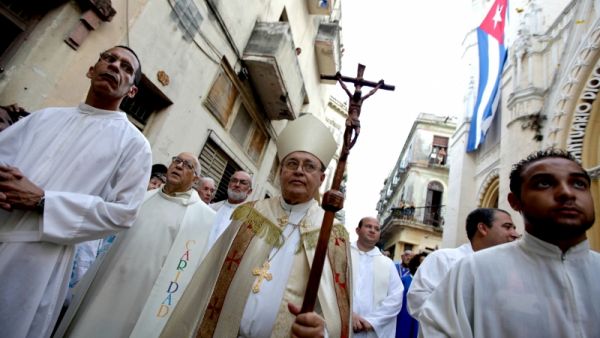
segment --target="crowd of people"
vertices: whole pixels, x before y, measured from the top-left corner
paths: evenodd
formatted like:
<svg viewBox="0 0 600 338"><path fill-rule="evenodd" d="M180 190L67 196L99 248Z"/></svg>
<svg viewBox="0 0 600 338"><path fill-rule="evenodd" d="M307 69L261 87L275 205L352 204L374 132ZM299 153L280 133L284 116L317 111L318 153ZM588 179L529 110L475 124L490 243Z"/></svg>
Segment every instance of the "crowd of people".
<svg viewBox="0 0 600 338"><path fill-rule="evenodd" d="M118 45L101 53L99 59L87 70L90 86L84 103L70 108L48 108L29 114L16 105L0 107L0 330L2 337L380 337L600 337L600 283L600 255L590 249L585 233L595 222L590 176L568 152L554 149L535 152L512 167L508 203L523 217L525 232L519 235L508 211L495 208L477 208L464 220L468 242L459 247L416 253L406 249L395 264L380 247L381 226L377 217L363 217L356 227L357 241L351 241L344 225L334 222L320 279L315 310L301 310L325 212L315 198L338 146L328 128L311 114L290 121L277 137L281 196L251 201L254 184L252 174L239 169L228 178L226 199L213 203L218 184L211 177L201 177L201 165L196 155L184 151L173 157L168 165L153 162L149 143L118 109L123 98L135 96L141 76L141 64L133 49Z"/></svg>

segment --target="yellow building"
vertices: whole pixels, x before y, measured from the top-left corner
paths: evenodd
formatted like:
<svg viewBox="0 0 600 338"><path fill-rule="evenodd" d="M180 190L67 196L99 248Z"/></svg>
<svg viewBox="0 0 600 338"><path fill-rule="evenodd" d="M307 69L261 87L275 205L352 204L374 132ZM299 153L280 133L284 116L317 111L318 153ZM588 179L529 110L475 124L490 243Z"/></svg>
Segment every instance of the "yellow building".
<svg viewBox="0 0 600 338"><path fill-rule="evenodd" d="M380 199L377 206L379 220L382 225L381 240L384 249L390 251L393 260L400 260L400 256L406 249L415 252L436 250L440 246L442 239L442 232L447 223L446 216L446 207L450 199L448 192L448 158L447 154L449 139L456 127L455 122L451 118L421 113L414 122L395 166L386 180L380 194Z"/></svg>

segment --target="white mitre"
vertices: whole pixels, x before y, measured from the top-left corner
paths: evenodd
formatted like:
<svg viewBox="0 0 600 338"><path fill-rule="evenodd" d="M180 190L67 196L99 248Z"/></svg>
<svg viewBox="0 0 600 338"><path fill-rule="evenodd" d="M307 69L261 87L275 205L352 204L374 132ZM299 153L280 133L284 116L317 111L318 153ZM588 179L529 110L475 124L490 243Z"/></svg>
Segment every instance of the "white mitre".
<svg viewBox="0 0 600 338"><path fill-rule="evenodd" d="M289 122L277 138L277 151L280 162L292 152L301 151L309 153L317 157L326 168L333 157L337 149L337 145L333 136L329 129L317 118L311 114L305 114L294 120Z"/></svg>

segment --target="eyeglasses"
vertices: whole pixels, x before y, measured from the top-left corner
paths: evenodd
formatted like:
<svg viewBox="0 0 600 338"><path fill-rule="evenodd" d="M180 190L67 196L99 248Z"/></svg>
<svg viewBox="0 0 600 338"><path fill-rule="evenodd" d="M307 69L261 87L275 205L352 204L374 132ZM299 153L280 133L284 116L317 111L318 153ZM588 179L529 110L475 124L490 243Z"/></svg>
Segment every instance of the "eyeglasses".
<svg viewBox="0 0 600 338"><path fill-rule="evenodd" d="M135 71L134 67L127 61L122 58L120 58L115 55L108 52L104 52L100 54L99 60L100 60L109 64L113 64L114 62L119 61L119 67L126 73L130 75L133 75Z"/></svg>
<svg viewBox="0 0 600 338"><path fill-rule="evenodd" d="M233 178L231 178L229 182L231 184L239 184L243 186L248 186L250 185L250 181L241 179Z"/></svg>
<svg viewBox="0 0 600 338"><path fill-rule="evenodd" d="M305 161L301 163L298 160L294 159L289 159L283 163L283 167L288 170L292 171L296 171L299 167L302 167L302 170L306 173L312 173L316 171L321 169L321 165L315 163L311 161Z"/></svg>
<svg viewBox="0 0 600 338"><path fill-rule="evenodd" d="M193 164L188 161L175 156L175 157L172 158L172 163L176 164L174 165L179 165L181 164L186 168L193 171L195 169Z"/></svg>

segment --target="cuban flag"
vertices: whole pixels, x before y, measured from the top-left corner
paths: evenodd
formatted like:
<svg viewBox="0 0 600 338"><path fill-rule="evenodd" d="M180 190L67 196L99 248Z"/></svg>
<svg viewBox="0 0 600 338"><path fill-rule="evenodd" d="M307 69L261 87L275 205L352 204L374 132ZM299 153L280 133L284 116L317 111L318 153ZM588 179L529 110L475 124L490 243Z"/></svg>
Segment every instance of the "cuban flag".
<svg viewBox="0 0 600 338"><path fill-rule="evenodd" d="M507 55L507 50L504 44L504 37L508 0L496 0L487 15L481 24L477 29L479 56L479 81L478 92L471 122L467 146L467 152L471 152L475 150L484 142L485 136L492 122L498 105L500 93L500 85L503 68Z"/></svg>

